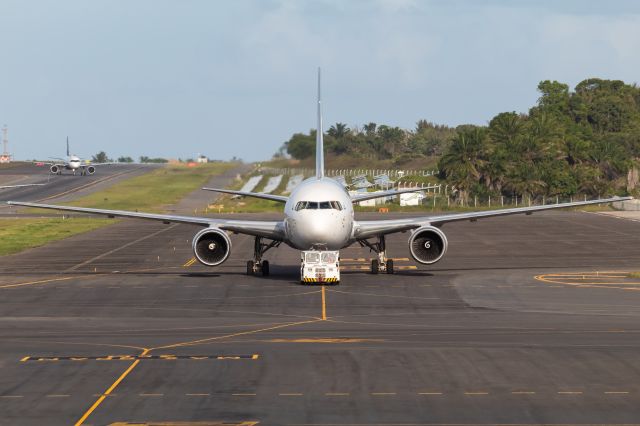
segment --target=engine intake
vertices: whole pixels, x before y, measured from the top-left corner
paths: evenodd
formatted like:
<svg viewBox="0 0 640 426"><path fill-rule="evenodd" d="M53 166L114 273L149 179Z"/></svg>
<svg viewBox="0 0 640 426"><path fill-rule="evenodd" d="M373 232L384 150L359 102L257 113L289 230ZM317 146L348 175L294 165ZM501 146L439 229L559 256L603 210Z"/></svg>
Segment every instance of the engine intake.
<svg viewBox="0 0 640 426"><path fill-rule="evenodd" d="M207 228L197 233L193 239L193 251L198 261L207 266L216 266L226 261L230 253L231 246L231 242L225 232L219 229L213 228Z"/></svg>
<svg viewBox="0 0 640 426"><path fill-rule="evenodd" d="M90 175L93 175L95 172L95 167L91 166L88 166L86 169L86 173Z"/></svg>
<svg viewBox="0 0 640 426"><path fill-rule="evenodd" d="M57 174L59 170L59 167L55 165L52 165L50 168L50 172L53 174Z"/></svg>
<svg viewBox="0 0 640 426"><path fill-rule="evenodd" d="M438 262L445 254L448 246L448 242L444 233L438 228L431 226L426 226L416 229L409 240L409 246L412 257L417 261L423 264L432 264Z"/></svg>

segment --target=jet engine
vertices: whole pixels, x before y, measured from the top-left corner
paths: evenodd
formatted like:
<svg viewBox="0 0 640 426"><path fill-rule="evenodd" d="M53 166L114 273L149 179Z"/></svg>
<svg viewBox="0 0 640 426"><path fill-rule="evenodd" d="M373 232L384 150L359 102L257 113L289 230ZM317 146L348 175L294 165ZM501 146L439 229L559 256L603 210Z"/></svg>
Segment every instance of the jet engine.
<svg viewBox="0 0 640 426"><path fill-rule="evenodd" d="M202 230L195 235L193 239L193 251L198 261L207 266L217 266L224 262L229 257L231 246L231 241L225 232L216 228L208 228Z"/></svg>
<svg viewBox="0 0 640 426"><path fill-rule="evenodd" d="M59 171L59 167L56 165L52 165L50 168L50 172L53 174L57 174Z"/></svg>
<svg viewBox="0 0 640 426"><path fill-rule="evenodd" d="M95 167L93 166L90 166L86 167L86 173L90 175L93 175L95 172Z"/></svg>
<svg viewBox="0 0 640 426"><path fill-rule="evenodd" d="M444 233L438 228L431 226L423 226L414 231L409 240L410 251L413 258L417 261L423 264L432 264L438 262L445 254L448 246L448 242Z"/></svg>

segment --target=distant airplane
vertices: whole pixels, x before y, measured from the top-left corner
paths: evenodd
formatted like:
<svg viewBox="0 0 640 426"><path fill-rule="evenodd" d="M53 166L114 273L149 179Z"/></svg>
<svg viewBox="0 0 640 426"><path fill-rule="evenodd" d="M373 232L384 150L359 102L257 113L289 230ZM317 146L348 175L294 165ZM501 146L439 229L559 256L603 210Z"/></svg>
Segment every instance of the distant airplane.
<svg viewBox="0 0 640 426"><path fill-rule="evenodd" d="M69 143L68 137L67 136L66 147L66 159L58 158L53 158L57 162L51 162L39 161L34 164L41 166L47 165L50 166L50 172L53 174L61 175L63 170L71 170L75 176L78 171L82 176L95 174L96 166L115 164L110 162L104 163L95 163L87 160L83 160L77 156L70 154Z"/></svg>
<svg viewBox="0 0 640 426"><path fill-rule="evenodd" d="M530 214L539 211L627 200L632 197L621 197L548 205L473 212L468 212L408 218L381 220L355 220L353 204L365 200L397 195L403 193L421 191L421 188L384 191L351 195L340 182L325 176L324 169L323 136L320 91L320 71L318 71L317 131L316 136L316 175L303 181L293 189L289 197L277 195L211 188L201 188L206 190L271 200L284 204L284 220L266 221L171 215L65 206L23 202L9 202L7 204L104 215L111 217L139 218L170 223L183 223L197 225L203 228L193 237L192 246L196 259L205 266L217 266L226 261L230 254L231 242L227 233L239 233L255 237L253 259L247 262L247 274L269 275L269 262L262 259L265 252L284 243L297 250L338 250L354 244L370 248L377 256L371 260L371 273L381 272L394 273L393 259L387 258L385 239L388 234L411 231L408 243L411 255L418 263L434 264L444 257L449 243L441 228L446 223L467 220L474 221L483 218L516 214Z"/></svg>

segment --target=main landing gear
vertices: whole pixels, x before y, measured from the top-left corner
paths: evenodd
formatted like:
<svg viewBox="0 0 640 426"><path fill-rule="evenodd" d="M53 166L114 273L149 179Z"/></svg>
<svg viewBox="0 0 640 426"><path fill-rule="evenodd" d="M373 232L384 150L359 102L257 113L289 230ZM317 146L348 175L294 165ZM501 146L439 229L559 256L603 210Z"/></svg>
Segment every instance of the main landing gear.
<svg viewBox="0 0 640 426"><path fill-rule="evenodd" d="M269 262L266 260L262 260L262 256L271 248L278 247L281 243L281 241L272 240L268 243L264 243L262 237L255 237L254 248L254 259L247 261L247 269L246 271L247 275L256 275L269 276Z"/></svg>
<svg viewBox="0 0 640 426"><path fill-rule="evenodd" d="M377 259L371 259L371 274L377 274L381 272L389 274L394 274L394 263L392 259L386 257L386 249L385 236L383 235L377 237L377 242L372 243L368 240L358 240L358 243L363 247L368 247L369 249L377 254Z"/></svg>

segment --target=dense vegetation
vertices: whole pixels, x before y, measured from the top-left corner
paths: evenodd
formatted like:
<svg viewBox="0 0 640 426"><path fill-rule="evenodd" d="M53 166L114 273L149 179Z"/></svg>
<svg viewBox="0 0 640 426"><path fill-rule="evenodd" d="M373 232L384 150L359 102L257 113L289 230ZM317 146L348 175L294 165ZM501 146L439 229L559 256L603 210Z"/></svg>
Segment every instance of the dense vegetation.
<svg viewBox="0 0 640 426"><path fill-rule="evenodd" d="M456 133L456 129L445 126L436 125L425 120L421 120L416 124L416 129L411 131L374 123L369 123L359 128L350 129L343 123L337 123L329 128L324 138L325 147L327 154L336 156L345 155L363 159L384 160L391 160L394 166L400 166L417 159L441 155ZM315 144L316 132L313 128L308 134L296 133L285 144L282 151L286 150L291 157L302 160L315 156Z"/></svg>
<svg viewBox="0 0 640 426"><path fill-rule="evenodd" d="M512 195L528 197L586 195L594 196L634 190L637 178L635 166L640 155L640 88L617 80L588 79L583 81L571 92L568 85L554 81L543 81L537 86L540 94L537 104L526 114L511 112L501 113L492 118L487 126L462 125L455 128L436 125L421 119L413 131L371 123L353 130L338 122L327 131L326 146L328 153L353 156L364 159L392 159L393 164L399 166L411 159L438 156L440 176L455 187L459 197L465 199L472 195ZM285 149L293 158L302 159L314 156L315 131L305 134L295 134L285 144Z"/></svg>

